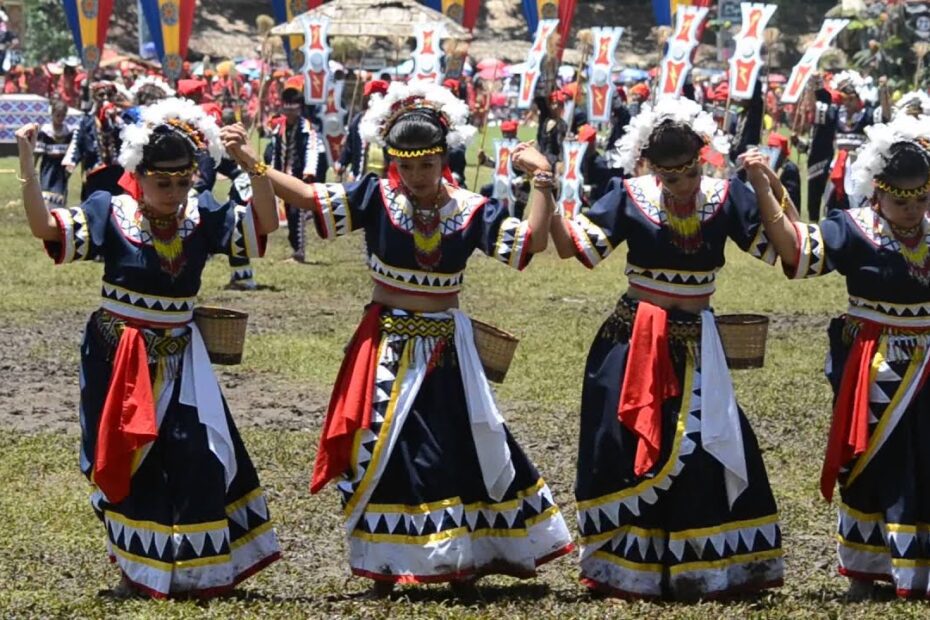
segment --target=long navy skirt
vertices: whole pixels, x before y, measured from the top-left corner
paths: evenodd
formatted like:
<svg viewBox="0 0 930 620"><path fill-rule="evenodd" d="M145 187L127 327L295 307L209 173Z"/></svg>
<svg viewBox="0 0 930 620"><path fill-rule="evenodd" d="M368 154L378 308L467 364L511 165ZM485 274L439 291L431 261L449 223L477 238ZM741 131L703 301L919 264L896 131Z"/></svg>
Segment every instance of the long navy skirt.
<svg viewBox="0 0 930 620"><path fill-rule="evenodd" d="M108 555L137 589L156 598L180 595L207 596L221 593L280 557L278 543L258 477L224 401L223 405L235 453L238 471L227 489L223 465L209 448L206 431L195 408L179 403L183 368L183 347L188 345L184 328L172 330L144 330L147 337L157 333L164 340L173 339L175 353L154 358L150 349L150 371L156 403L167 403L157 436L133 473L128 496L117 503L110 503L96 486L91 497L93 508L106 526ZM89 321L81 351L81 421L82 435L81 468L89 478L93 468L97 433L111 375L114 350L113 334L106 331L112 321L100 321L100 310Z"/></svg>
<svg viewBox="0 0 930 620"><path fill-rule="evenodd" d="M783 562L778 515L756 439L743 413L739 412L749 485L730 508L725 486L723 465L703 449L701 436L700 343L700 316L672 310L668 312L671 355L682 396L666 400L662 407L661 452L653 468L640 477L633 473L638 438L618 420L618 405L626 367L636 302L624 297L597 335L588 355L583 389L577 476L575 489L581 538L581 581L593 590L622 597L696 599L777 586L783 580Z"/></svg>

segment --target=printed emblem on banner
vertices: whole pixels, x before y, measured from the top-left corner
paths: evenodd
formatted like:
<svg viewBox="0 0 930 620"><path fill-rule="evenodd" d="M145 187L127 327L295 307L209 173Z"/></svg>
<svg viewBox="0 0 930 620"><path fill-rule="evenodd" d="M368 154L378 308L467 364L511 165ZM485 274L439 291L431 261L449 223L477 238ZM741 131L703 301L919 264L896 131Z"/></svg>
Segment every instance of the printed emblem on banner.
<svg viewBox="0 0 930 620"><path fill-rule="evenodd" d="M596 52L592 57L589 67L589 74L591 78L588 84L588 91L587 104L589 121L596 121L605 122L609 120L612 100L615 92L610 79L610 75L614 66L614 57L616 48L623 33L624 28L593 28L592 33L595 43Z"/></svg>
<svg viewBox="0 0 930 620"><path fill-rule="evenodd" d="M173 2L166 2L161 7L160 11L162 23L166 26L175 26L179 20L179 9L177 4Z"/></svg>
<svg viewBox="0 0 930 620"><path fill-rule="evenodd" d="M306 103L317 104L325 103L330 79L329 64L330 49L327 41L328 19L311 17L305 12L301 17L301 22L304 33L304 41L300 48L302 62L298 71L304 75L304 98ZM296 54L294 63L296 65Z"/></svg>
<svg viewBox="0 0 930 620"><path fill-rule="evenodd" d="M450 18L460 23L463 21L464 14L462 5L458 4L452 4L446 9L445 14Z"/></svg>
<svg viewBox="0 0 930 620"><path fill-rule="evenodd" d="M81 11L85 17L89 19L95 19L98 15L98 0L81 0L80 5Z"/></svg>
<svg viewBox="0 0 930 620"><path fill-rule="evenodd" d="M659 96L667 95L679 96L691 67L691 56L698 43L698 33L708 13L708 8L702 7L679 5L676 14L676 27L673 35L668 44L668 49L661 65L660 87Z"/></svg>
<svg viewBox="0 0 930 620"><path fill-rule="evenodd" d="M550 1L546 1L540 6L540 10L539 15L540 19L554 19L558 18L558 3Z"/></svg>
<svg viewBox="0 0 930 620"><path fill-rule="evenodd" d="M164 61L164 71L167 76L172 79L176 79L181 73L183 66L183 59L178 54L166 54Z"/></svg>
<svg viewBox="0 0 930 620"><path fill-rule="evenodd" d="M446 35L443 23L438 22L432 23L417 24L415 28L416 38L416 47L413 53L413 57L415 65L413 74L418 80L439 82L441 78L441 59L444 54L441 47L441 40Z"/></svg>
<svg viewBox="0 0 930 620"><path fill-rule="evenodd" d="M289 0L288 5L290 12L292 17L295 17L307 11L307 7L308 5L306 0Z"/></svg>
<svg viewBox="0 0 930 620"><path fill-rule="evenodd" d="M528 54L525 66L526 68L521 78L517 108L526 109L531 106L537 83L540 77L540 68L547 49L546 42L548 38L555 30L559 23L558 19L549 19L538 22L534 42Z"/></svg>
<svg viewBox="0 0 930 620"><path fill-rule="evenodd" d="M777 9L776 5L757 3L742 3L742 27L736 37L736 52L730 62L730 69L729 92L731 98L739 100L747 100L752 97L763 62L761 57L764 29Z"/></svg>
<svg viewBox="0 0 930 620"><path fill-rule="evenodd" d="M582 172L582 166L587 148L587 143L582 142L566 141L563 145L564 172L561 179L560 188L559 211L566 217L572 217L580 211L582 204L584 185L584 180Z"/></svg>
<svg viewBox="0 0 930 620"><path fill-rule="evenodd" d="M823 24L815 40L807 49L798 64L794 67L786 85L781 101L785 103L797 103L811 74L816 68L821 57L836 37L850 22L846 19L827 19Z"/></svg>
<svg viewBox="0 0 930 620"><path fill-rule="evenodd" d="M96 69L100 59L99 49L95 46L89 45L84 47L82 54L85 68L89 70Z"/></svg>

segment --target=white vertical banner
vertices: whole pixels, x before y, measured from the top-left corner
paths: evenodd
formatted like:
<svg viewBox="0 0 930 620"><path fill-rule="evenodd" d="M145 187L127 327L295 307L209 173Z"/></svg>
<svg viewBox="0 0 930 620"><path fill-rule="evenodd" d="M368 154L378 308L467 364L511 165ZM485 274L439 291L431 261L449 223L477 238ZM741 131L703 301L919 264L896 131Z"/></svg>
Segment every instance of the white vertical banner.
<svg viewBox="0 0 930 620"><path fill-rule="evenodd" d="M559 211L566 217L570 218L580 212L583 198L584 182L582 167L586 150L588 145L586 142L566 141L563 145L563 153L564 171L561 178L560 187L560 197L558 205Z"/></svg>
<svg viewBox="0 0 930 620"><path fill-rule="evenodd" d="M330 82L325 104L318 109L318 114L320 118L326 153L330 166L338 160L344 143L347 111L343 107L342 100L345 81L332 79Z"/></svg>
<svg viewBox="0 0 930 620"><path fill-rule="evenodd" d="M589 72L587 103L588 122L606 122L610 120L612 102L615 92L611 78L615 63L615 51L624 31L623 27L605 28L594 27L592 31L595 52L592 56L588 66Z"/></svg>
<svg viewBox="0 0 930 620"><path fill-rule="evenodd" d="M528 109L532 104L537 83L542 72L542 65L547 53L547 40L557 28L559 19L547 19L539 21L533 43L528 54L525 64L525 70L521 77L521 81L517 105L521 109Z"/></svg>
<svg viewBox="0 0 930 620"><path fill-rule="evenodd" d="M815 40L806 50L798 64L793 68L781 99L782 103L795 103L799 100L810 77L816 70L820 58L831 45L839 33L848 25L850 20L844 19L827 19L823 24Z"/></svg>
<svg viewBox="0 0 930 620"><path fill-rule="evenodd" d="M511 155L518 144L518 140L507 140L499 139L494 141L496 164L493 179L492 197L500 204L506 207L512 216L514 215L515 203L515 197L513 193L513 186L514 174Z"/></svg>
<svg viewBox="0 0 930 620"><path fill-rule="evenodd" d="M304 41L300 48L303 56L304 62L299 72L304 75L304 94L306 103L315 104L321 104L325 103L329 87L330 76L329 67L329 59L331 52L327 39L329 24L328 18L323 17L319 18L309 17L305 14L300 17L304 32Z"/></svg>
<svg viewBox="0 0 930 620"><path fill-rule="evenodd" d="M679 96L685 83L692 66L692 54L699 43L698 34L708 13L708 8L691 6L678 5L676 15L676 26L673 35L668 41L666 54L662 61L659 85L657 97L670 96Z"/></svg>
<svg viewBox="0 0 930 620"><path fill-rule="evenodd" d="M446 33L444 24L440 22L415 24L416 37L416 47L413 53L414 64L413 79L438 83L442 81L441 61L444 55L441 44L442 39Z"/></svg>
<svg viewBox="0 0 930 620"><path fill-rule="evenodd" d="M742 26L735 40L735 52L730 61L729 94L732 99L747 100L752 97L763 63L761 51L764 40L764 29L777 9L775 4L751 3L745 2L741 4L742 14Z"/></svg>

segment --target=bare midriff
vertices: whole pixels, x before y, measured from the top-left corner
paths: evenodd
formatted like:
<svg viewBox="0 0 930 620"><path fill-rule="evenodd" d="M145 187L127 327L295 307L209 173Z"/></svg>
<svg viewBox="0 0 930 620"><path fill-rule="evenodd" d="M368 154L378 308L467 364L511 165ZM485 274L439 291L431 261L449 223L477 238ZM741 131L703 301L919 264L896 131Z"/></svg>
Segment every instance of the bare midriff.
<svg viewBox="0 0 930 620"><path fill-rule="evenodd" d="M697 297L675 297L641 289L630 286L627 291L627 295L631 298L647 302L667 310L678 310L696 314L710 307L710 295Z"/></svg>
<svg viewBox="0 0 930 620"><path fill-rule="evenodd" d="M459 307L458 293L442 295L417 295L396 291L376 283L372 295L372 302L395 308L420 313L440 312Z"/></svg>

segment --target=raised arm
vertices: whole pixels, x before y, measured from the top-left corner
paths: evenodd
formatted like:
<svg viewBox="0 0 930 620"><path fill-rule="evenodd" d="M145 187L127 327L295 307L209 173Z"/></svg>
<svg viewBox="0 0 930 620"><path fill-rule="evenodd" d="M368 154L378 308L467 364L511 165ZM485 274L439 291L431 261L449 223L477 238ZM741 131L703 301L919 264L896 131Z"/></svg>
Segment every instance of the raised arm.
<svg viewBox="0 0 930 620"><path fill-rule="evenodd" d="M749 180L755 192L762 222L767 236L785 266L795 267L799 250L798 239L793 222L798 220L797 213L785 189L774 172L769 169L767 157L759 151L750 151L742 159Z"/></svg>
<svg viewBox="0 0 930 620"><path fill-rule="evenodd" d="M39 128L38 124L30 123L22 127L15 133L17 141L20 165L21 182L24 206L29 226L33 236L44 241L56 241L59 237L59 231L54 217L49 213L44 201L38 176L35 165L35 147Z"/></svg>
<svg viewBox="0 0 930 620"><path fill-rule="evenodd" d="M555 203L553 195L554 185L554 177L547 158L529 143L521 143L515 148L512 156L514 166L527 172L532 171L533 183L529 198L527 221L531 231L529 253L536 253L544 251L547 247L552 214L555 209Z"/></svg>
<svg viewBox="0 0 930 620"><path fill-rule="evenodd" d="M224 145L229 153L243 169L249 172L252 188L252 206L257 220L256 227L258 234L265 235L269 234L277 229L279 224L275 203L274 190L267 173L271 171L265 163L260 165L257 156L249 145L246 130L240 123L220 129Z"/></svg>

